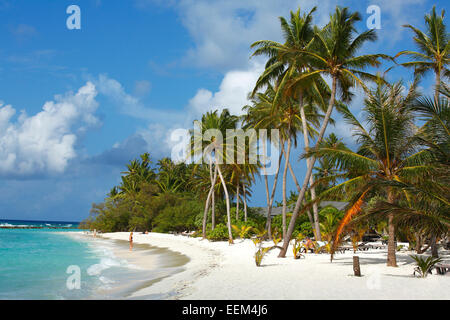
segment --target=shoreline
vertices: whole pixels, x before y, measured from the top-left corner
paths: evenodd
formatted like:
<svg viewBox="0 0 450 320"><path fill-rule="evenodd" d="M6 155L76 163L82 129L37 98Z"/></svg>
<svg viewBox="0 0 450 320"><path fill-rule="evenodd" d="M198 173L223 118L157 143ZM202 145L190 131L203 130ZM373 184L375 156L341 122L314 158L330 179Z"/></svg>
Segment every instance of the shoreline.
<svg viewBox="0 0 450 320"><path fill-rule="evenodd" d="M352 262L353 252L336 255L332 264L328 254L307 254L304 259L294 260L290 249L285 259L277 258L278 250L273 250L263 259L262 267L256 267L253 256L255 248L251 240L235 240L235 244L230 246L227 242L214 242L178 235L151 233L146 235L134 233L134 244L147 244L187 255L190 260L183 266L185 270L164 278L148 287L137 291L129 298L136 298L166 293L167 299L190 299L194 300L243 299L247 300L266 299L339 299L391 299L395 300L402 299L450 299L449 285L450 279L449 275L430 275L424 279L414 278L412 275L415 265L409 256L410 252L397 252L398 268L386 267L386 257L387 253L385 249L372 249L354 254L360 257L362 277L353 276ZM116 240L128 240L129 232L101 234L102 238ZM443 250L442 255L445 261L450 259L449 252ZM264 246L270 246L269 242Z"/></svg>
<svg viewBox="0 0 450 320"><path fill-rule="evenodd" d="M179 272L163 277L156 279L150 285L135 292L127 298L134 299L141 297L159 295L165 296L169 299L182 299L190 294L190 290L193 283L199 278L206 275L211 270L218 266L221 254L219 251L205 247L201 247L198 238L190 238L183 236L174 236L169 234L153 233L146 234L134 233L133 238L134 245L147 245L187 256L189 260L181 267L184 269ZM129 232L118 232L116 233L106 233L98 236L104 239L128 241Z"/></svg>
<svg viewBox="0 0 450 320"><path fill-rule="evenodd" d="M90 234L80 231L81 232L60 233L72 238L76 241L85 241L95 250L100 250L100 260L97 264L91 265L87 271L91 275L97 275L100 279L104 277L103 270L108 270L110 266L122 268L119 278L114 277L114 273L107 276L109 283L113 284L112 287L102 288L98 288L88 299L164 299L172 294L171 292L158 292L152 293L142 292L140 291L162 280L178 273L184 271L186 263L190 260L187 256L167 249L154 246L144 243L141 244L135 243L133 251L129 251L128 241L121 238L109 238L99 235L95 238ZM106 262L106 269L104 265Z"/></svg>

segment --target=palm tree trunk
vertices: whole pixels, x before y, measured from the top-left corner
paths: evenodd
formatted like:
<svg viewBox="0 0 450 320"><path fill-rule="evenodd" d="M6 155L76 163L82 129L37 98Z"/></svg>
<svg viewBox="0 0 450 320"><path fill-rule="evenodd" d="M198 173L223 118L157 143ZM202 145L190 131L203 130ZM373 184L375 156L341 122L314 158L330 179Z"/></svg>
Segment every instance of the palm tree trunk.
<svg viewBox="0 0 450 320"><path fill-rule="evenodd" d="M274 196L278 178L278 177L279 172L281 164L282 154L281 152L278 160L278 164L275 176L271 194L269 194L269 190L268 179L266 168L264 162L263 170L264 174L266 191L267 203L267 212L266 229L268 234L268 238L271 240L272 236L271 221L271 213ZM267 155L266 145L266 141L263 141L263 156L266 157Z"/></svg>
<svg viewBox="0 0 450 320"><path fill-rule="evenodd" d="M227 216L227 223L229 238L229 243L232 244L233 242L232 232L231 227L231 222L230 207L230 203L229 196L225 181L221 171L220 166L217 159L216 160L216 167L218 171L221 182L224 189L225 196L226 200Z"/></svg>
<svg viewBox="0 0 450 320"><path fill-rule="evenodd" d="M291 148L291 139L289 138L287 142L287 149L285 157L285 164L283 174L282 197L283 195L282 219L282 223L283 239L285 238L286 232L286 211L287 207L286 190L286 184L287 172L289 164L289 160Z"/></svg>
<svg viewBox="0 0 450 320"><path fill-rule="evenodd" d="M212 168L213 163L212 162L212 158L210 161L210 173L212 189L211 210L211 229L214 230L215 228L215 188L216 178L213 179ZM215 173L216 175L218 174L216 173Z"/></svg>
<svg viewBox="0 0 450 320"><path fill-rule="evenodd" d="M294 182L297 188L297 191L300 192L301 190L301 188L299 184L293 171L292 167L290 163L290 160L288 163L289 170L293 179Z"/></svg>
<svg viewBox="0 0 450 320"><path fill-rule="evenodd" d="M207 197L205 205L204 214L202 222L202 238L205 239L206 239L206 230L207 218L208 208L209 210L209 205L211 197L211 189L212 189L211 187Z"/></svg>
<svg viewBox="0 0 450 320"><path fill-rule="evenodd" d="M203 217L202 234L204 240L206 237L206 232L207 218L211 197L214 192L215 180L216 182L217 176L217 166L215 170L215 171L211 185L211 187L208 194L205 206L204 215Z"/></svg>
<svg viewBox="0 0 450 320"><path fill-rule="evenodd" d="M243 183L243 193L244 209L244 221L247 222L247 207L246 194L246 190L245 183Z"/></svg>
<svg viewBox="0 0 450 320"><path fill-rule="evenodd" d="M416 243L416 248L415 246L416 253L420 254L421 252L420 253L422 246L422 238L419 232L417 232L415 233Z"/></svg>
<svg viewBox="0 0 450 320"><path fill-rule="evenodd" d="M440 74L440 70L438 70L437 72L436 70L435 85L435 101L436 105L438 104L439 100L439 90L441 83Z"/></svg>
<svg viewBox="0 0 450 320"><path fill-rule="evenodd" d="M271 231L270 212L269 203L270 205L270 196L269 191L268 178L266 169L265 164L267 152L266 147L266 141L263 141L263 150L264 162L263 169L265 185L266 195L267 208L267 212L266 229L268 230L269 234L269 239L270 237ZM270 228L270 232L269 230Z"/></svg>
<svg viewBox="0 0 450 320"><path fill-rule="evenodd" d="M268 178L266 174L264 175L266 192L267 200L267 210L266 227L268 234L270 240L271 238L271 213L270 198L268 182Z"/></svg>
<svg viewBox="0 0 450 320"><path fill-rule="evenodd" d="M215 228L215 181L214 184L212 195L212 202L211 204L212 208L211 219L212 225L211 227L213 231Z"/></svg>
<svg viewBox="0 0 450 320"><path fill-rule="evenodd" d="M393 222L394 216L391 212L388 216L388 237L389 235L388 244L388 249L387 266L396 267L397 267L396 258L396 252L395 231L395 227ZM392 204L394 202L393 195L391 188L389 188L388 191L388 202Z"/></svg>
<svg viewBox="0 0 450 320"><path fill-rule="evenodd" d="M297 188L297 190L300 194L301 188L298 182L294 173L291 165L289 160L289 162L288 163L290 172L294 182ZM307 214L310 222L313 229L314 231L314 223L313 218L311 214L310 210L307 210ZM303 201L303 205L307 204L306 203L306 201Z"/></svg>
<svg viewBox="0 0 450 320"><path fill-rule="evenodd" d="M237 186L236 203L236 221L240 220L239 219L239 202L240 188L240 184L238 181Z"/></svg>
<svg viewBox="0 0 450 320"><path fill-rule="evenodd" d="M278 160L278 164L273 183L271 195L269 202L267 216L267 230L269 238L270 239L272 238L271 219L271 213L273 205L274 198L275 196L275 192L279 175L280 168L281 166L282 154L281 152Z"/></svg>
<svg viewBox="0 0 450 320"><path fill-rule="evenodd" d="M388 230L389 239L388 242L388 249L387 266L396 267L397 267L396 259L396 255L395 234L395 227L393 223L393 219L394 217L392 213L388 216L389 223Z"/></svg>
<svg viewBox="0 0 450 320"><path fill-rule="evenodd" d="M299 194L296 204L287 232L286 236L283 242L283 246L279 253L278 257L285 257L289 244L293 232L295 227L295 223L299 213L300 206L303 201L308 185L316 159L313 155L310 160L303 184L301 192ZM316 144L319 144L322 140L334 107L336 92L337 84L337 80L336 76L333 76L332 83L332 90L328 108L323 121Z"/></svg>
<svg viewBox="0 0 450 320"><path fill-rule="evenodd" d="M437 238L435 234L433 234L430 239L431 243L430 245L431 247L431 253L433 258L437 258L439 257L437 243Z"/></svg>
<svg viewBox="0 0 450 320"><path fill-rule="evenodd" d="M308 134L306 117L304 109L303 100L303 95L304 94L300 93L300 114L302 122L303 135L304 139L305 150L309 150L309 138ZM320 225L318 211L318 207L317 203L313 204L314 223L312 225L315 230L315 237L316 241L321 241ZM314 178L311 174L309 182L310 186L311 198L313 201L316 199L315 186L313 188ZM306 161L308 167L310 164L310 160L309 157Z"/></svg>

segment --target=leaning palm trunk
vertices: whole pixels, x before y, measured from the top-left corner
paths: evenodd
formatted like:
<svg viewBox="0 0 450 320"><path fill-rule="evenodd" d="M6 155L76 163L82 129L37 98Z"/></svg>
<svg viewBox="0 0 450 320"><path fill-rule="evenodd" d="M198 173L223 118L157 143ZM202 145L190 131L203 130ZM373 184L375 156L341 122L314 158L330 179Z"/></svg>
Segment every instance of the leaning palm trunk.
<svg viewBox="0 0 450 320"><path fill-rule="evenodd" d="M215 228L215 189L213 189L212 197L212 201L211 205L212 207L211 218L211 222L212 226L211 227L213 231ZM214 184L215 186L215 182L214 180Z"/></svg>
<svg viewBox="0 0 450 320"><path fill-rule="evenodd" d="M278 164L272 188L272 190L268 206L267 219L267 224L266 226L269 238L270 240L272 236L271 223L271 213L273 205L274 198L275 196L275 192L279 175L280 168L281 166L282 154L281 152L278 160Z"/></svg>
<svg viewBox="0 0 450 320"><path fill-rule="evenodd" d="M244 221L247 222L247 206L246 195L246 191L245 182L243 185L243 193L244 209Z"/></svg>
<svg viewBox="0 0 450 320"><path fill-rule="evenodd" d="M232 244L233 242L232 232L231 228L231 224L230 205L229 196L225 181L221 171L220 166L217 159L216 160L216 166L222 185L223 186L226 200L227 216L227 223L229 238L229 243Z"/></svg>
<svg viewBox="0 0 450 320"><path fill-rule="evenodd" d="M206 232L207 218L208 214L209 206L212 196L214 193L214 189L215 183L217 179L217 171L218 173L217 166L214 171L214 174L210 190L209 191L206 202L205 207L203 219L202 232L203 239L207 238L206 237Z"/></svg>
<svg viewBox="0 0 450 320"><path fill-rule="evenodd" d="M316 159L314 155L310 160L306 174L301 191L298 197L295 208L290 221L286 236L283 242L283 246L279 253L279 257L285 257L289 244L291 237L295 227L295 223L299 213L301 203L303 202L308 185ZM328 108L323 121L316 144L320 144L322 140L334 107L335 99L336 94L337 80L336 76L333 76L332 83L332 90Z"/></svg>
<svg viewBox="0 0 450 320"><path fill-rule="evenodd" d="M264 162L263 169L265 181L266 192L267 204L267 214L266 229L268 234L268 238L271 239L272 232L271 227L271 214L272 206L274 198L278 177L280 166L281 164L282 154L281 152L278 160L278 164L272 189L272 193L270 194L269 195L269 191L268 178L266 168ZM266 151L266 141L263 141L263 155L265 158L267 154Z"/></svg>
<svg viewBox="0 0 450 320"><path fill-rule="evenodd" d="M303 97L301 94L300 101L300 114L302 123L303 135L304 138L305 150L309 150L309 139L308 134L306 117L304 109L303 101ZM314 224L312 224L313 230L315 230L314 234L317 241L321 241L320 225L319 221L318 208L317 202L313 204ZM312 201L316 200L316 195L315 191L313 174L311 175L309 180L311 196ZM310 164L310 160L309 157L306 161L308 167ZM308 212L310 215L309 209Z"/></svg>
<svg viewBox="0 0 450 320"><path fill-rule="evenodd" d="M283 179L282 194L283 198L282 217L282 223L283 239L285 238L286 232L286 211L287 207L286 190L286 184L287 172L289 164L289 160L291 148L291 139L289 138L287 142L287 149L285 157L285 164L283 174Z"/></svg>
<svg viewBox="0 0 450 320"><path fill-rule="evenodd" d="M210 175L212 188L211 203L211 224L211 229L214 230L215 226L215 187L217 175L214 179L212 172L212 165L213 167L212 159L210 159ZM216 175L218 174L216 173L215 173Z"/></svg>
<svg viewBox="0 0 450 320"><path fill-rule="evenodd" d="M266 173L264 176L265 182L266 193L267 203L267 214L266 227L269 237L270 240L271 238L271 215L270 196L269 192L268 179Z"/></svg>
<svg viewBox="0 0 450 320"><path fill-rule="evenodd" d="M300 194L301 188L298 182L294 173L291 165L289 160L288 164L291 175L296 186L297 188L297 190ZM314 223L313 218L311 214L310 210L307 210L307 212L308 218L312 227L313 229L314 227ZM307 204L306 203L306 201L303 201L303 205Z"/></svg>
<svg viewBox="0 0 450 320"><path fill-rule="evenodd" d="M236 221L240 220L239 219L239 204L240 188L240 184L238 181L237 186L236 203Z"/></svg>

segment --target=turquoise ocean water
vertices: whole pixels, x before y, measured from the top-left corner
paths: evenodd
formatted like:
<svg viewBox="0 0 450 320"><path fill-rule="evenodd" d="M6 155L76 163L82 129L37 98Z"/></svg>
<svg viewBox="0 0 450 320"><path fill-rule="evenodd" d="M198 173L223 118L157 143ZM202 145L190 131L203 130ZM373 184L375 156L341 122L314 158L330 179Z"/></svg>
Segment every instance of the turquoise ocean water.
<svg viewBox="0 0 450 320"><path fill-rule="evenodd" d="M60 229L0 229L0 299L49 299L53 300L66 299L122 299L135 290L144 286L142 278L148 282L160 276L155 270L144 270L137 268L114 256L113 251L119 247L126 248L126 243L115 242L106 240L96 240L95 244L87 239L66 232L78 231L76 223L58 222L41 222L0 220L0 226L13 226L72 227L74 230ZM70 290L66 284L68 279L72 274L67 272L68 266L78 266L81 273L81 289ZM156 299L160 297L149 297Z"/></svg>

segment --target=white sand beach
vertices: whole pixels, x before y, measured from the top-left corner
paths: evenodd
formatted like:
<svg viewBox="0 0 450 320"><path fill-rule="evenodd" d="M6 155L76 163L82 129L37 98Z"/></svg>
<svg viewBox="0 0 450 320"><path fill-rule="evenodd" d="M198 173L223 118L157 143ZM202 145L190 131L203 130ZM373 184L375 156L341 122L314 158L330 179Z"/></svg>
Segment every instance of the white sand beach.
<svg viewBox="0 0 450 320"><path fill-rule="evenodd" d="M264 259L261 267L255 267L254 257L255 247L251 240L235 240L235 245L230 245L226 242L214 242L178 235L151 233L146 235L134 233L134 242L138 244L148 244L184 254L190 258L183 271L135 292L132 298L144 297L150 295L172 293L171 298L176 299L450 299L450 274L438 275L434 272L426 278L414 278L412 275L415 265L410 257L411 252L398 252L398 268L386 267L386 249L373 249L357 253L360 259L362 277L353 277L352 261L353 251L337 255L331 264L329 254L307 254L304 259L295 260L291 251L284 259L277 258L278 250L272 250ZM101 236L107 239L128 240L129 233L108 233ZM448 252L441 252L446 261L449 257Z"/></svg>

